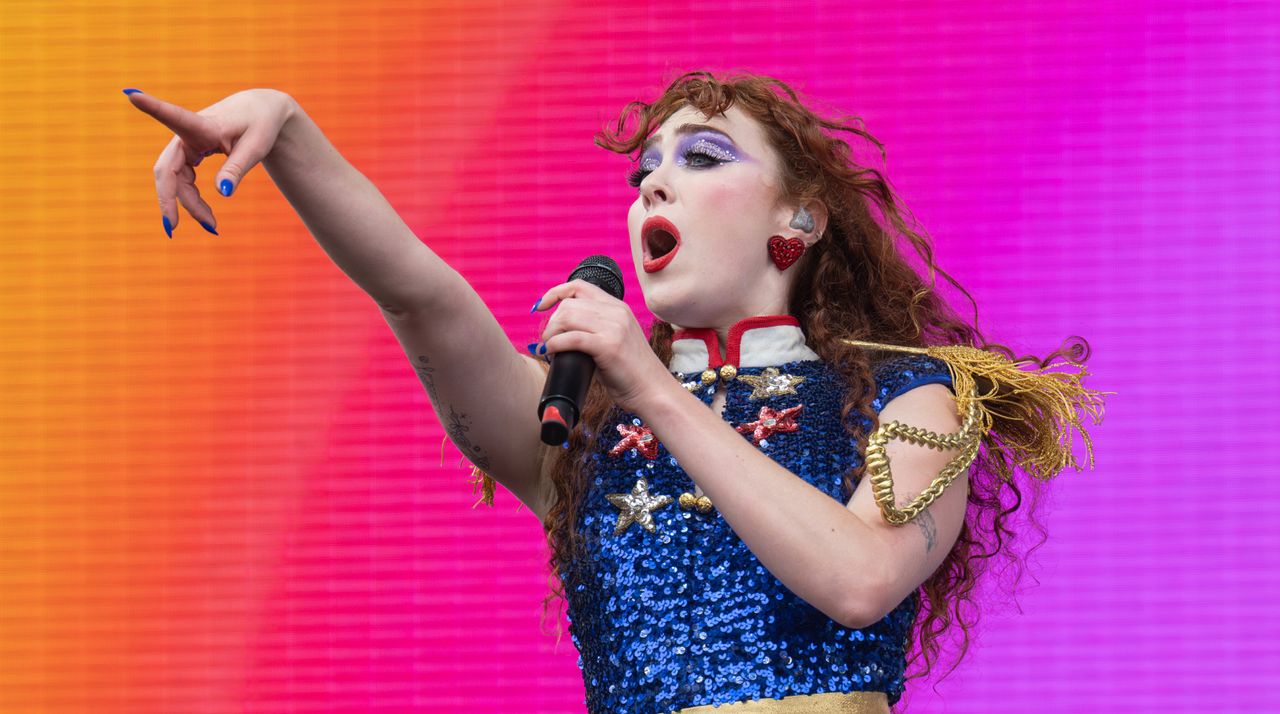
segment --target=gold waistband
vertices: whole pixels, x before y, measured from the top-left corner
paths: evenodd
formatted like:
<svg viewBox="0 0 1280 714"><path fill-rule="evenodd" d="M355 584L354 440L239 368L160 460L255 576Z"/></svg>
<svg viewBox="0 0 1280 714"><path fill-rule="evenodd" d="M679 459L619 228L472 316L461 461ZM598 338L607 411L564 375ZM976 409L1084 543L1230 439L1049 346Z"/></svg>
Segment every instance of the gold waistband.
<svg viewBox="0 0 1280 714"><path fill-rule="evenodd" d="M718 714L723 711L732 714L889 714L890 710L886 694L882 692L861 691L849 693L825 693L787 696L780 699L762 699L728 703L717 706L707 705L684 708L670 714Z"/></svg>

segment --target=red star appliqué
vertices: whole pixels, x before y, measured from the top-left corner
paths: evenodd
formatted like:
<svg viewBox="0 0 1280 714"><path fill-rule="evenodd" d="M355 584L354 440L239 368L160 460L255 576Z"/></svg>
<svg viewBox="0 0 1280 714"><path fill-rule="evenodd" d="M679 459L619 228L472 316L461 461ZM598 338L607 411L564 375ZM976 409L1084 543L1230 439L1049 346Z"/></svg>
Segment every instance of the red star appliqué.
<svg viewBox="0 0 1280 714"><path fill-rule="evenodd" d="M739 425L736 430L743 433L752 432L752 441L756 444L778 432L793 432L798 430L799 426L795 421L794 417L802 411L804 405L800 404L793 407L779 411L766 406L762 407L755 421Z"/></svg>
<svg viewBox="0 0 1280 714"><path fill-rule="evenodd" d="M617 430L623 437L609 452L611 456L617 456L632 448L636 448L646 459L653 460L657 458L659 442L649 427L641 425L617 424Z"/></svg>

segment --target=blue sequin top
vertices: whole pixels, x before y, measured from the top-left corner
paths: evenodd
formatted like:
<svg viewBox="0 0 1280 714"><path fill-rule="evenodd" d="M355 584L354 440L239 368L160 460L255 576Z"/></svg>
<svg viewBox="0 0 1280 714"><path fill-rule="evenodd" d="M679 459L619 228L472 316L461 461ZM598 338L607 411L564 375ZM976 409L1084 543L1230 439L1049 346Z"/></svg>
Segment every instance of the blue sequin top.
<svg viewBox="0 0 1280 714"><path fill-rule="evenodd" d="M589 713L659 714L694 706L829 692L882 691L892 705L902 696L906 649L919 598L914 592L879 622L859 630L843 626L792 593L766 569L713 507L702 513L693 499L695 483L635 415L614 409L594 441L586 491L575 526L587 550L561 574L567 596L571 636L578 647ZM734 327L723 359L711 331L677 332L671 372L710 407L717 389L726 390L723 419L736 427L749 423L742 436L787 469L832 498L840 500L843 474L863 458L838 417L844 393L839 375L804 345L803 335L793 318L752 318ZM929 356L903 353L877 367L874 410L914 387L932 383L952 384L946 364ZM703 384L699 376L723 363L737 366L737 378Z"/></svg>

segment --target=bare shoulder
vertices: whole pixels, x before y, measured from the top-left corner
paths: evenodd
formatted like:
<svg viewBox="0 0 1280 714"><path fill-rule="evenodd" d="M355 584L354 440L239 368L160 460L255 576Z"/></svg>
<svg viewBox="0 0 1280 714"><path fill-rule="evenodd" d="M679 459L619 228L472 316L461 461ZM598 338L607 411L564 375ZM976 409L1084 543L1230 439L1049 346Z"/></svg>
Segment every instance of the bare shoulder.
<svg viewBox="0 0 1280 714"><path fill-rule="evenodd" d="M940 433L948 434L959 430L961 424L954 395L948 386L938 383L932 383L913 388L889 401L880 411L879 416L881 423L899 421Z"/></svg>

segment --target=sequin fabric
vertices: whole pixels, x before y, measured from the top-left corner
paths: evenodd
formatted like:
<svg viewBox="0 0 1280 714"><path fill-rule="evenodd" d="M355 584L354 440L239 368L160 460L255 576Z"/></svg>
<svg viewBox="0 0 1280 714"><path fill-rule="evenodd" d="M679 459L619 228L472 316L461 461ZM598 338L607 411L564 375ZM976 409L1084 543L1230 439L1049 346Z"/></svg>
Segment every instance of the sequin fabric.
<svg viewBox="0 0 1280 714"><path fill-rule="evenodd" d="M588 550L561 574L568 597L570 633L579 651L588 713L656 714L696 706L829 692L883 691L892 705L902 696L906 646L919 601L915 592L879 622L862 629L846 628L792 593L759 562L715 508L705 513L673 503L652 511L653 532L635 526L615 535L620 512L606 494L630 493L642 478L650 495L678 497L696 486L662 444L653 460L632 449L610 456L619 434L617 425L642 426L637 416L615 410L598 435L590 461L589 485L575 525ZM754 388L747 380L716 381L692 391L709 407L717 389L727 389L723 418L733 426L758 421L762 405L780 411L803 404L794 432L776 432L755 445L778 463L834 499L840 499L843 473L863 460L839 419L844 382L821 360L803 360L775 366L780 373L805 378L789 393L751 399ZM877 394L872 407L878 411L893 397L925 383L951 383L946 364L926 355L897 356L876 370ZM682 383L699 379L699 373L673 373ZM759 376L765 368L741 368L740 374ZM862 430L870 425L857 414Z"/></svg>

